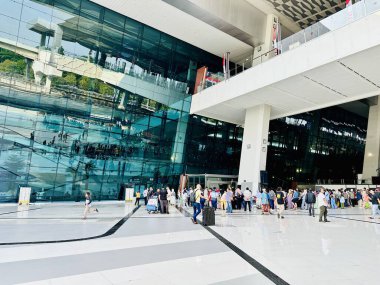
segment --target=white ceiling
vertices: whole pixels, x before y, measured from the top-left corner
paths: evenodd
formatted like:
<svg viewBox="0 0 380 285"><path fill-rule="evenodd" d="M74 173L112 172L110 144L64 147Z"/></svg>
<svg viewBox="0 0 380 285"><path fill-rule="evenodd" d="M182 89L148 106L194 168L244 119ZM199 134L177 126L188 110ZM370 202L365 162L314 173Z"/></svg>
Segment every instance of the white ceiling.
<svg viewBox="0 0 380 285"><path fill-rule="evenodd" d="M227 51L231 52L231 61L236 58L253 50L251 46L190 15L161 0L125 0L121 1L97 0L90 0L92 1L136 20L166 33L211 53L221 57Z"/></svg>

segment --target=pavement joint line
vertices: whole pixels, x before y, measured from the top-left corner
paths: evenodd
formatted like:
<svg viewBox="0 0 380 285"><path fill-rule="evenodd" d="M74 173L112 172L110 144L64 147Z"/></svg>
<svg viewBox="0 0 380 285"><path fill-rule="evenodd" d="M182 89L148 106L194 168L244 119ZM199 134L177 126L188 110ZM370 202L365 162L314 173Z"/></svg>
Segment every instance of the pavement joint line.
<svg viewBox="0 0 380 285"><path fill-rule="evenodd" d="M290 285L290 284L277 275L245 252L215 231L208 226L204 226L201 222L197 220L201 226L205 229L234 252L247 262L253 267L270 280L277 285ZM187 217L191 217L191 214L181 207L176 206L177 209Z"/></svg>
<svg viewBox="0 0 380 285"><path fill-rule="evenodd" d="M18 211L14 211L2 213L0 213L0 215L5 215L15 213L26 212L35 210L39 210L43 208L35 208L33 209L24 210Z"/></svg>
<svg viewBox="0 0 380 285"><path fill-rule="evenodd" d="M344 217L340 217L333 215L328 215L328 217L336 218L337 219L341 219L354 221L366 223L379 224L380 224L380 223L372 221L364 220L355 219L351 218ZM365 216L369 216L372 214L369 214Z"/></svg>
<svg viewBox="0 0 380 285"><path fill-rule="evenodd" d="M0 246L19 245L41 244L60 243L73 242L80 241L97 239L113 235L138 209L142 206L138 206L133 209L133 210L120 220L106 232L100 235L93 236L89 237L72 239L62 240L37 241L15 242L0 243Z"/></svg>

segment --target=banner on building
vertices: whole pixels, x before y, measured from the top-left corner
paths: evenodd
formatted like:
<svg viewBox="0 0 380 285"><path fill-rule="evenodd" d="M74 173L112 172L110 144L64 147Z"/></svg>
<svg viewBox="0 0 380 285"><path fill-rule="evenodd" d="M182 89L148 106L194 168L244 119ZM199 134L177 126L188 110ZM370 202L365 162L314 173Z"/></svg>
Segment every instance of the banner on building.
<svg viewBox="0 0 380 285"><path fill-rule="evenodd" d="M205 80L208 68L205 65L197 70L197 72L194 89L194 94L195 94L203 90L205 86Z"/></svg>
<svg viewBox="0 0 380 285"><path fill-rule="evenodd" d="M132 202L134 199L134 188L125 188L125 201L128 202Z"/></svg>
<svg viewBox="0 0 380 285"><path fill-rule="evenodd" d="M179 190L178 188L179 192L182 192L184 188L186 188L188 180L188 176L189 175L184 174L180 175L180 177Z"/></svg>

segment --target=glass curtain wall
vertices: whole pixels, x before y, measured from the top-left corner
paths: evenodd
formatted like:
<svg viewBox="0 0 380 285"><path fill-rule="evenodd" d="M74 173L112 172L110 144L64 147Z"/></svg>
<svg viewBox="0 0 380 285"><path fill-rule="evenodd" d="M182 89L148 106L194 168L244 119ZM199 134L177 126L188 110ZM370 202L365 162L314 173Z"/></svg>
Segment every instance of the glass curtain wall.
<svg viewBox="0 0 380 285"><path fill-rule="evenodd" d="M220 72L221 59L159 31L86 0L3 0L0 15L0 201L16 201L20 186L32 186L32 200L44 201L79 200L88 188L96 199L122 199L124 185L139 188L154 185L161 186L167 184L176 186L182 173L238 174L243 129L234 125L199 116L189 116L191 97L197 67L206 66L213 72ZM272 121L270 125L268 164L269 177L277 177L282 180L311 181L318 179L347 178L360 171L363 159L365 133L367 120L336 107Z"/></svg>
<svg viewBox="0 0 380 285"><path fill-rule="evenodd" d="M197 66L205 65L216 69L221 59L156 30L86 0L3 0L0 19L0 201L16 201L20 186L32 186L32 200L43 201L79 200L87 189L91 191L95 199L121 199L125 184L134 187L169 184L174 186L178 184L180 174L184 171L186 143L189 121L191 94Z"/></svg>
<svg viewBox="0 0 380 285"><path fill-rule="evenodd" d="M342 179L347 183L353 183L358 173L361 173L363 165L366 133L368 119L337 107L332 107L312 112L305 113L271 121L270 125L269 144L267 166L269 177L272 183L282 185L284 181L288 182L295 181L305 183L342 183Z"/></svg>

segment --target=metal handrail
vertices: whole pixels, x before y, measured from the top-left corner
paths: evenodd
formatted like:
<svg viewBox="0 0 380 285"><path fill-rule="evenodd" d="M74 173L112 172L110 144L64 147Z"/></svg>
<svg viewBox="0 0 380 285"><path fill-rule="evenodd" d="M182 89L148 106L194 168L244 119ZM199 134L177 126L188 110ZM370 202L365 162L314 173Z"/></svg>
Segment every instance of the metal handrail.
<svg viewBox="0 0 380 285"><path fill-rule="evenodd" d="M329 32L336 30L376 12L380 10L380 0L362 0L316 23L278 42L278 48L275 48L257 57L253 58L253 54L251 51L248 55L240 56L247 59L242 63L241 61L236 63L238 66L228 72L230 74L225 75L224 80L218 81L215 85L247 70L259 64L263 63L263 56L267 56L272 52L276 51L276 55L282 54L301 45ZM252 62L248 68L245 68L244 62ZM260 58L260 61L254 65L254 61ZM236 74L232 75L234 70ZM203 89L209 88L207 87Z"/></svg>

